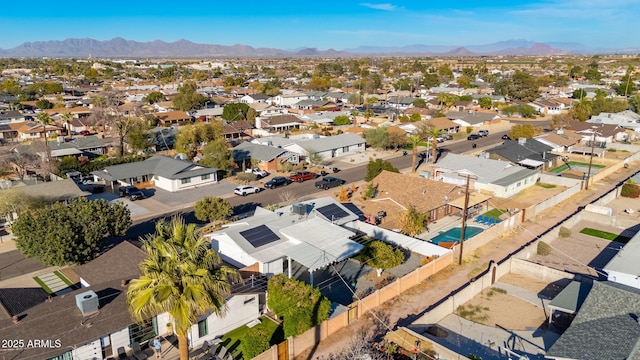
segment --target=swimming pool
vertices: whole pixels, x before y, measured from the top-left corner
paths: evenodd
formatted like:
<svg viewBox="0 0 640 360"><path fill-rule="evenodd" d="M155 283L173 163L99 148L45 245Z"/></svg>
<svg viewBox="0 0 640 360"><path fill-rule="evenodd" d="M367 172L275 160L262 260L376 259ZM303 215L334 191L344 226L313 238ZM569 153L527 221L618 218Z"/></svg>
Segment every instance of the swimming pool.
<svg viewBox="0 0 640 360"><path fill-rule="evenodd" d="M430 240L433 244L438 244L441 242L459 242L461 233L461 227L456 227L448 230L437 235ZM471 226L467 226L465 229L465 240L466 240L480 233L484 230L483 228Z"/></svg>

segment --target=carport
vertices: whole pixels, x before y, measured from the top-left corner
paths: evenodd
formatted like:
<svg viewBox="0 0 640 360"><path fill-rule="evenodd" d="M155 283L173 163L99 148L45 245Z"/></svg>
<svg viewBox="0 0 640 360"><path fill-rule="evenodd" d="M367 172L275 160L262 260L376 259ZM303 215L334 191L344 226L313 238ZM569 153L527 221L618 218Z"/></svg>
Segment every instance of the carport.
<svg viewBox="0 0 640 360"><path fill-rule="evenodd" d="M313 287L313 272L317 270L351 257L360 252L365 246L349 239L354 235L354 232L315 217L282 229L279 231L295 244L282 250L286 256L288 263L288 277L292 276L291 272L292 266L291 261L293 260L307 268L309 272L310 283Z"/></svg>

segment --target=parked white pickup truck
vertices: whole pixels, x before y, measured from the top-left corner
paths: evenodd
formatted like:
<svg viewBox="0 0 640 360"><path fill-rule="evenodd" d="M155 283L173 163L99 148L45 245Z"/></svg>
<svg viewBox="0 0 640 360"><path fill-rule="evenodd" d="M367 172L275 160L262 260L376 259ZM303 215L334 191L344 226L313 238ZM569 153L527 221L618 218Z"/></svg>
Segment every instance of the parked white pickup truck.
<svg viewBox="0 0 640 360"><path fill-rule="evenodd" d="M269 175L270 174L266 171L262 170L258 168L251 168L253 169L248 169L244 172L255 174L258 179L263 178Z"/></svg>

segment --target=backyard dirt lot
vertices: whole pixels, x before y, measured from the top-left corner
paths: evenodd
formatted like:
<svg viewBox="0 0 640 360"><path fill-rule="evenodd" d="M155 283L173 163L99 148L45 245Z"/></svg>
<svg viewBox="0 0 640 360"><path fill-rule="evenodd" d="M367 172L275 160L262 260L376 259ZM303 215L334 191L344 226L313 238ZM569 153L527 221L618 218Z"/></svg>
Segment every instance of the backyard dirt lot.
<svg viewBox="0 0 640 360"><path fill-rule="evenodd" d="M471 321L493 327L497 324L505 328L512 330L524 330L528 328L536 328L545 322L545 315L543 309L509 294L497 292L494 290L488 290L483 293L478 295L457 309L456 314Z"/></svg>

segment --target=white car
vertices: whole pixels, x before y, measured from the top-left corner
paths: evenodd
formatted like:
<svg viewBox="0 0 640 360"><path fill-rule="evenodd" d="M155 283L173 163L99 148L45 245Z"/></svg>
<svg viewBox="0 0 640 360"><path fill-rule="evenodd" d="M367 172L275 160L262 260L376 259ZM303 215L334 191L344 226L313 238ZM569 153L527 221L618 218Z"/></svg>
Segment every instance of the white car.
<svg viewBox="0 0 640 360"><path fill-rule="evenodd" d="M234 192L236 195L245 196L249 194L253 194L261 192L264 189L254 186L246 185L244 186L239 186L234 189Z"/></svg>

